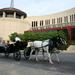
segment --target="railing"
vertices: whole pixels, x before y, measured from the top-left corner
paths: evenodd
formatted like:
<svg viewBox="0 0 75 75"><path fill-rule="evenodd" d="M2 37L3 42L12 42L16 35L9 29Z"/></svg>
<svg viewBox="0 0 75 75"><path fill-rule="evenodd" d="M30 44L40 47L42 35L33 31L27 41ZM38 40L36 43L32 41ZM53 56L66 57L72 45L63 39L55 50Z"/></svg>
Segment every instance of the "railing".
<svg viewBox="0 0 75 75"><path fill-rule="evenodd" d="M60 27L60 28L68 26L75 26L75 22L70 22L66 23L58 24L51 25L47 25L40 27L32 27L31 30L35 30L42 29L52 28L56 28Z"/></svg>

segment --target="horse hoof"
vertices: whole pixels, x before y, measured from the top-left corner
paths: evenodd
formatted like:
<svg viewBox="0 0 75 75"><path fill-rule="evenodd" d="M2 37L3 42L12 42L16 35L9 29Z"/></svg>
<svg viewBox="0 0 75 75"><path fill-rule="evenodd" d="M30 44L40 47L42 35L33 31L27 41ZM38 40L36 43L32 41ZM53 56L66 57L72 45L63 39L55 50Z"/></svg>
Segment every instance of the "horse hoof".
<svg viewBox="0 0 75 75"><path fill-rule="evenodd" d="M49 63L52 64L53 66L53 63Z"/></svg>
<svg viewBox="0 0 75 75"><path fill-rule="evenodd" d="M53 62L49 61L50 64L53 64Z"/></svg>

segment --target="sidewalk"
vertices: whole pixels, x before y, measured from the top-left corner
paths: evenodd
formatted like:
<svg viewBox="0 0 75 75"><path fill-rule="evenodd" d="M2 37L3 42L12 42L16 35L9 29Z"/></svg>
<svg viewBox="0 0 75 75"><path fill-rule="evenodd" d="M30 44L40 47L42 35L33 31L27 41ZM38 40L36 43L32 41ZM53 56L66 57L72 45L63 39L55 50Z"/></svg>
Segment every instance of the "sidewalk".
<svg viewBox="0 0 75 75"><path fill-rule="evenodd" d="M71 45L67 48L68 49L63 52L71 53L75 53L75 45Z"/></svg>

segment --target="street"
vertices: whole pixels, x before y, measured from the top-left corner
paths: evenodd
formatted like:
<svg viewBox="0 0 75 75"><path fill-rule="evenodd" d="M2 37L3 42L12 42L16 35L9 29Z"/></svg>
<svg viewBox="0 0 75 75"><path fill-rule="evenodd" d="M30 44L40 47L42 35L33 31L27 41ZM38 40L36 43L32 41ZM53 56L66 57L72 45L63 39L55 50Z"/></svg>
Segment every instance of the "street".
<svg viewBox="0 0 75 75"><path fill-rule="evenodd" d="M23 56L20 61L15 61L12 57L11 55L9 58L5 58L1 53L0 58L0 75L75 75L75 53L61 53L59 54L60 62L61 63L57 63L54 59L54 56L53 59L54 64L53 65L48 62L48 60L43 60L41 55L40 57L39 55L39 62L36 62L34 58L31 59L33 60L28 61L30 60L26 61Z"/></svg>

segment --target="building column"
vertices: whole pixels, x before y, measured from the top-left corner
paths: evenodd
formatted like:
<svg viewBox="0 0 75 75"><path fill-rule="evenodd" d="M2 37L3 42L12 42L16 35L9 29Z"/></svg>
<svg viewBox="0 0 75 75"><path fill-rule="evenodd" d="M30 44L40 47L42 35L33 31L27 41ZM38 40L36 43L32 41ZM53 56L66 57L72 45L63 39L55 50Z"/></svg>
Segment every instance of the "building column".
<svg viewBox="0 0 75 75"><path fill-rule="evenodd" d="M14 12L14 18L16 18L16 12Z"/></svg>
<svg viewBox="0 0 75 75"><path fill-rule="evenodd" d="M5 18L6 14L7 13L3 12L3 18Z"/></svg>
<svg viewBox="0 0 75 75"><path fill-rule="evenodd" d="M24 19L24 16L21 16L21 19Z"/></svg>

